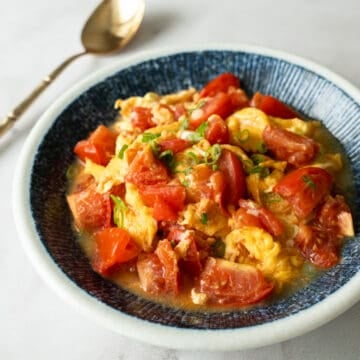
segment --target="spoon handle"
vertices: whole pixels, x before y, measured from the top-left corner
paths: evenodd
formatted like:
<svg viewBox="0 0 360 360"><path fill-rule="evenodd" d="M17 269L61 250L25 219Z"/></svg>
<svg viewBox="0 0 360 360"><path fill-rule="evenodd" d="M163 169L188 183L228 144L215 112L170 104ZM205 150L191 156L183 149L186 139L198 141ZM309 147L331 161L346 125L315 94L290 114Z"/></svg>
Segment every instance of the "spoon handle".
<svg viewBox="0 0 360 360"><path fill-rule="evenodd" d="M15 122L28 108L39 96L62 72L68 65L78 58L88 53L84 51L68 58L58 66L55 70L42 80L42 82L34 89L30 95L29 95L3 119L0 122L0 137L6 133L14 124Z"/></svg>

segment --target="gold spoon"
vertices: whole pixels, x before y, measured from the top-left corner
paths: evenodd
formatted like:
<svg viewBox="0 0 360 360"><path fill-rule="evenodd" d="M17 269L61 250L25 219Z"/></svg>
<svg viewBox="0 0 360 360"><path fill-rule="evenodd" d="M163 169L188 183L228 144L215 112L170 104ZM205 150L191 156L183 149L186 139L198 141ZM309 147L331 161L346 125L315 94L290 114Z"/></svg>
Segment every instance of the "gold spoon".
<svg viewBox="0 0 360 360"><path fill-rule="evenodd" d="M68 58L62 63L38 85L30 95L26 98L11 112L0 122L0 137L12 127L16 121L34 101L60 74L66 67L76 59L87 54L108 54L122 49L133 37L137 31L142 21L144 15L145 5L144 0L104 0L95 10L89 18L84 27L81 36L81 41L85 50Z"/></svg>

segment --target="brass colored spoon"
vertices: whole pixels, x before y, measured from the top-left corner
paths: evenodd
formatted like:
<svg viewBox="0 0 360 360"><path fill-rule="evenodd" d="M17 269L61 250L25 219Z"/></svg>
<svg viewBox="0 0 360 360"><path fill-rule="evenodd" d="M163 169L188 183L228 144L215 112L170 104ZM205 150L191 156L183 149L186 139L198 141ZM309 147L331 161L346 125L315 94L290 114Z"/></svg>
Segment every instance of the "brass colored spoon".
<svg viewBox="0 0 360 360"><path fill-rule="evenodd" d="M144 15L145 5L144 0L104 0L95 10L89 18L84 27L81 36L81 41L85 50L70 57L63 62L36 87L33 92L0 122L0 137L13 126L15 122L33 102L58 76L66 67L76 59L87 54L108 54L122 49L133 37L137 31L142 21Z"/></svg>

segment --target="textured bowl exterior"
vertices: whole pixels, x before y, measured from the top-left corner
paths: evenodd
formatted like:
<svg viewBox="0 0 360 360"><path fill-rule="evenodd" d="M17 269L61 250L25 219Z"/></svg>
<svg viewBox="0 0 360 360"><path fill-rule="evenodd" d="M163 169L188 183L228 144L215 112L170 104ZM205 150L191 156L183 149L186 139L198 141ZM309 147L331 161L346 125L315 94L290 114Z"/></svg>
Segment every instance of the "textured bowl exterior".
<svg viewBox="0 0 360 360"><path fill-rule="evenodd" d="M62 103L52 114L52 120L47 119L38 135L31 137L33 154L26 153L30 168L26 174L20 169L17 175L29 180L19 182L29 201L28 207L22 212L28 217L27 224L32 227L32 238L36 238L40 251L46 253L47 263L61 270L60 281L71 283L71 292L81 292L81 297L96 303L95 310L125 315L128 323L133 324L146 323L146 329L173 329L182 334L188 330L200 337L197 345L190 346L164 342L149 335L131 333L134 328L123 329L121 323L118 330L107 322L107 326L124 334L157 344L172 347L185 347L206 348L210 333L225 334L232 328L239 337L239 342L228 343L228 348L241 348L263 345L290 337L284 331L277 337L272 336L245 344L246 329L250 337L265 325L271 332L271 326L282 320L297 318L316 306L321 311L319 305L336 296L341 288L356 278L359 285L360 253L359 237L347 241L343 248L341 263L322 273L311 283L288 297L277 299L253 308L234 311L200 312L177 309L147 300L118 287L94 273L79 246L71 226L72 218L65 199L66 187L66 169L74 161L73 148L77 141L84 138L100 124L113 122L117 114L113 107L116 99L137 95L141 96L150 90L161 94L172 92L192 86L198 88L219 73L227 71L233 72L239 76L246 91L250 94L258 91L276 96L309 117L321 120L340 142L348 155L353 173L354 182L349 188L357 235L359 227L359 211L358 193L360 178L360 129L360 108L358 100L331 80L308 68L271 55L249 51L223 50L214 49L176 53L135 61L133 65L110 71L98 81L79 95ZM329 316L316 323L299 328L299 319L296 324L297 331L289 333L293 336L328 321ZM217 345L209 344L207 348L225 349L226 340ZM348 303L354 303L359 297L359 288L356 293ZM40 272L44 272L46 266L40 266ZM95 317L99 319L103 316L98 313ZM339 308L336 312L344 311Z"/></svg>

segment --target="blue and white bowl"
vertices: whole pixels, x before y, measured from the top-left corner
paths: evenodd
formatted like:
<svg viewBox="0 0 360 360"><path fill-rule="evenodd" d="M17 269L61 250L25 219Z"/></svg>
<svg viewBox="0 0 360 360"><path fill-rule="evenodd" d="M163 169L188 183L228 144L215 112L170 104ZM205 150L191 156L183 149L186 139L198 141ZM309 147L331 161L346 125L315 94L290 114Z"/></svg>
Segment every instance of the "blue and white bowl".
<svg viewBox="0 0 360 360"><path fill-rule="evenodd" d="M139 54L126 61L98 72L74 87L51 107L41 118L29 136L22 151L15 178L14 189L14 207L16 223L26 251L40 274L58 294L73 304L81 311L101 324L121 334L157 345L176 348L219 350L231 350L262 346L285 340L311 330L338 316L360 299L360 276L359 207L358 194L360 182L360 92L343 79L318 65L290 55L271 50L245 46L231 46L181 51ZM71 226L71 216L65 199L67 167L74 161L73 148L77 141L84 138L102 122L111 123L116 115L114 100L153 91L164 94L192 86L199 88L216 75L226 71L233 72L239 76L246 91L251 94L258 91L276 96L309 117L321 120L342 144L349 158L353 173L354 200L352 205L357 236L343 246L341 263L320 275L316 280L289 296L255 308L235 311L199 312L176 309L147 300L120 288L93 272L87 259L78 245Z"/></svg>

